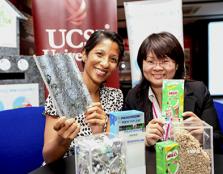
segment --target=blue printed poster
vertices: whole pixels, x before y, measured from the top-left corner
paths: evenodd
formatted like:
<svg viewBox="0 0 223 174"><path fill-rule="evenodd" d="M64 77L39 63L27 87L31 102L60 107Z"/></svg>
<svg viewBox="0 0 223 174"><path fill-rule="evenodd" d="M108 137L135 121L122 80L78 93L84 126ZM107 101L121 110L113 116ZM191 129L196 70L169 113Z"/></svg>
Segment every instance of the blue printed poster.
<svg viewBox="0 0 223 174"><path fill-rule="evenodd" d="M13 109L25 107L35 106L39 106L39 86L37 83L33 83L31 84L14 84L0 85L0 111L9 109Z"/></svg>

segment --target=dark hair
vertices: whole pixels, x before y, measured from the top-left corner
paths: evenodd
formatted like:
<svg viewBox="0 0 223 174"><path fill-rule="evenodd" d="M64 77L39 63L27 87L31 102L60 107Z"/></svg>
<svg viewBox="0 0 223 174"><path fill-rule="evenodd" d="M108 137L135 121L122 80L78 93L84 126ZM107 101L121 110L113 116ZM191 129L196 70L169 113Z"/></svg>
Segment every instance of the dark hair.
<svg viewBox="0 0 223 174"><path fill-rule="evenodd" d="M140 69L142 73L143 79L144 77L142 68L143 62L144 59L145 61L147 57L150 52L154 53L156 55L158 59L161 59L167 56L173 60L175 61L178 66L174 79L179 79L184 78L185 73L184 64L184 54L183 49L178 41L175 36L170 33L166 32L163 32L159 33L154 33L148 36L142 43L139 49L137 57L137 62Z"/></svg>
<svg viewBox="0 0 223 174"><path fill-rule="evenodd" d="M144 40L140 46L137 57L137 62L142 74L142 78L141 82L139 86L139 97L142 97L150 84L145 78L143 72L143 67L142 69L143 64L143 60L146 60L147 57L150 52L154 53L157 57L159 59L161 59L167 56L173 60L175 61L178 66L178 67L175 74L174 79L179 79L184 78L185 74L184 61L184 53L182 48L179 42L176 38L175 36L170 33L166 32L161 32L159 33L154 33L150 35Z"/></svg>
<svg viewBox="0 0 223 174"><path fill-rule="evenodd" d="M86 44L83 49L85 52L87 56L91 50L99 43L103 40L105 39L109 39L118 44L119 50L119 61L120 61L123 55L124 51L124 47L123 40L116 32L101 30L99 30L95 31L95 32L91 34L90 38L87 40Z"/></svg>

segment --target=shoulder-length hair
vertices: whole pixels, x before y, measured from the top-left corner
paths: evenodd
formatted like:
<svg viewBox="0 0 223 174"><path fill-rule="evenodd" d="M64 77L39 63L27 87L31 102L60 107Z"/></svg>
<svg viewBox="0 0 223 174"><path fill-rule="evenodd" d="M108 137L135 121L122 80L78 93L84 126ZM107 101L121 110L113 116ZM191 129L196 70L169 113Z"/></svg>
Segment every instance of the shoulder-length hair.
<svg viewBox="0 0 223 174"><path fill-rule="evenodd" d="M157 57L159 59L166 57L166 56L175 61L178 67L175 74L174 79L180 79L184 78L185 74L184 59L184 54L183 49L178 40L177 40L175 36L168 32L161 32L159 33L154 33L148 36L142 43L139 48L139 49L137 57L137 62L142 74L142 78L141 85L145 90L148 87L149 83L145 78L143 74L143 60L147 60L146 59L149 53L154 53Z"/></svg>

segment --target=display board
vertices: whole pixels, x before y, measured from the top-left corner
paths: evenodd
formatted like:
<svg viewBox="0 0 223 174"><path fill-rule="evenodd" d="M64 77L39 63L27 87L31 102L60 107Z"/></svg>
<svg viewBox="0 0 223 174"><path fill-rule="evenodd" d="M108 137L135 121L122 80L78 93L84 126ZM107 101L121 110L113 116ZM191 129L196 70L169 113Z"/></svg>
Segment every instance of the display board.
<svg viewBox="0 0 223 174"><path fill-rule="evenodd" d="M155 0L151 1L126 2L124 3L128 35L130 52L131 71L132 83L133 88L141 79L141 73L139 68L137 64L137 53L140 45L145 38L150 34L159 32L163 31L167 31L175 35L183 47L183 30L182 1L180 0Z"/></svg>
<svg viewBox="0 0 223 174"><path fill-rule="evenodd" d="M81 71L83 70L81 59L81 52L86 42L89 38L92 33L96 30L104 30L117 31L117 0L64 0L60 1L50 0L32 0L32 8L34 27L34 34L36 50L36 55L50 54L61 53L72 53ZM115 70L107 81L107 85L114 87L119 87L119 79L118 72Z"/></svg>
<svg viewBox="0 0 223 174"><path fill-rule="evenodd" d="M19 19L26 19L26 17L20 12L15 8L13 4L11 4L9 0L1 0L0 3L0 47L0 55L14 55L19 54Z"/></svg>
<svg viewBox="0 0 223 174"><path fill-rule="evenodd" d="M210 22L208 26L208 85L211 95L216 96L223 96L223 82L222 77L223 73L222 62L223 48L222 50L223 32L223 22Z"/></svg>
<svg viewBox="0 0 223 174"><path fill-rule="evenodd" d="M31 83L29 84L10 84L0 85L0 111L10 109L14 109L23 107L38 106L39 106L39 84L37 83Z"/></svg>
<svg viewBox="0 0 223 174"><path fill-rule="evenodd" d="M35 106L44 105L45 101L45 94L44 83L39 72L32 56L21 56L0 56L0 97L1 103L0 110L11 109L20 107L31 106L29 105ZM17 99L19 97L17 104L13 105L13 101Z"/></svg>

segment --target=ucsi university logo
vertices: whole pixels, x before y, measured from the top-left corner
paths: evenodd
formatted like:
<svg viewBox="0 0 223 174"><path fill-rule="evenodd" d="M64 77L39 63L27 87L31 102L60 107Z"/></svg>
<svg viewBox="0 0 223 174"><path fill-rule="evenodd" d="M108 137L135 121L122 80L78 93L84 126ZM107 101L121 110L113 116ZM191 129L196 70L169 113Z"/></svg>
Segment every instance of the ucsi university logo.
<svg viewBox="0 0 223 174"><path fill-rule="evenodd" d="M56 49L63 48L66 43L69 47L77 49L78 48L82 48L84 46L85 42L73 43L72 38L72 37L74 38L78 36L74 36L76 35L80 35L78 37L84 37L85 40L88 40L90 36L94 31L95 30L89 29L83 31L80 29L72 29L68 31L65 29L59 29L57 32L56 29L46 29L47 34L48 32L49 43L50 47ZM61 43L57 44L56 45L54 37L55 35L59 35L61 39Z"/></svg>
<svg viewBox="0 0 223 174"><path fill-rule="evenodd" d="M80 52L93 32L100 29L105 30L110 30L112 25L113 21L106 20L98 21L95 27L92 22L87 23L87 21L94 21L97 17L94 9L90 10L92 6L89 4L93 3L98 6L102 3L98 4L91 0L64 0L62 4L62 12L64 16L63 22L58 21L58 22L55 28L46 27L43 31L45 32L44 35L45 39L48 43L45 42L46 45L42 48L43 54L50 54L54 55L58 52L62 52L72 54L77 61L81 61L81 54ZM51 26L53 25L48 25Z"/></svg>
<svg viewBox="0 0 223 174"><path fill-rule="evenodd" d="M71 48L75 50L76 49L82 49L86 42L81 41L78 43L74 43L72 39L72 37L77 37L77 35L81 36L81 38L83 37L85 41L89 39L90 35L95 31L91 29L88 29L84 31L80 29L70 29L72 30L62 29L57 30L55 29L46 29L46 30L48 37L49 45L51 49L43 49L43 54L49 54L53 55L57 53L57 50L64 50L61 52L68 53L68 49L62 49L65 48L65 44L66 45ZM81 53L76 51L71 53L69 50L70 55L77 61L81 61ZM61 38L61 43L57 43L55 42L55 38L56 36L60 38Z"/></svg>
<svg viewBox="0 0 223 174"><path fill-rule="evenodd" d="M43 49L43 54L52 54L52 55L56 54L58 49L62 49L67 45L69 48L74 49L81 49L86 44L86 40L88 40L91 34L97 30L89 29L84 30L78 29L73 29L69 30L65 29L57 29L59 30L53 29L48 29L44 30L46 31L48 39L49 45L51 49ZM74 51L73 55L77 61L81 61L81 53L75 52ZM80 39L80 41L75 43L72 39L73 38L78 38L76 37L85 39ZM110 25L105 23L104 28L106 30L110 29ZM59 37L61 41L60 43L56 42L55 39L56 41L55 37ZM64 53L68 53L68 49L64 49Z"/></svg>

